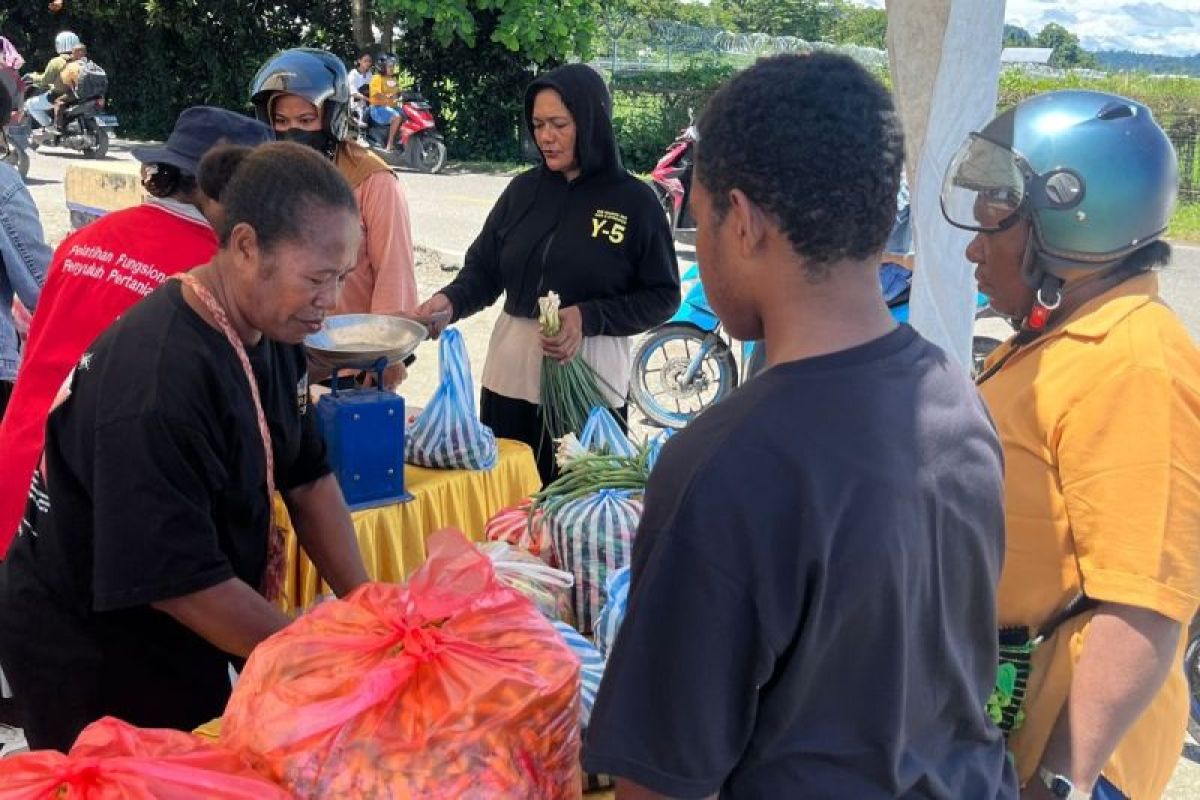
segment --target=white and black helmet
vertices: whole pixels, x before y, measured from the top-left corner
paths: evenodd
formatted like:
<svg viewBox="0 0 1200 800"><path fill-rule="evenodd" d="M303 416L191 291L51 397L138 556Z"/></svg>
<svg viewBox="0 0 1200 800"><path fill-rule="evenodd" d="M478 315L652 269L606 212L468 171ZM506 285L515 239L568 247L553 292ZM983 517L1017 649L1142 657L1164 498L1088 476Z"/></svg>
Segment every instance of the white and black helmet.
<svg viewBox="0 0 1200 800"><path fill-rule="evenodd" d="M68 54L81 44L80 37L70 30L64 30L57 34L55 38L55 51L59 54Z"/></svg>

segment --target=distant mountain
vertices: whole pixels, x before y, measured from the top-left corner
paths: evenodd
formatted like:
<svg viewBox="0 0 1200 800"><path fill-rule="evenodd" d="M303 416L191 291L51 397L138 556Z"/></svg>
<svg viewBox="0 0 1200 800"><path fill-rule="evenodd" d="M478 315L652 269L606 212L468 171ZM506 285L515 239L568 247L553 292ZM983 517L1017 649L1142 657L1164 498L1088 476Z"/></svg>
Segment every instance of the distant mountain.
<svg viewBox="0 0 1200 800"><path fill-rule="evenodd" d="M1103 69L1115 71L1147 72L1156 74L1189 75L1200 76L1200 53L1190 56L1170 56L1140 53L1129 51L1099 51L1094 53Z"/></svg>

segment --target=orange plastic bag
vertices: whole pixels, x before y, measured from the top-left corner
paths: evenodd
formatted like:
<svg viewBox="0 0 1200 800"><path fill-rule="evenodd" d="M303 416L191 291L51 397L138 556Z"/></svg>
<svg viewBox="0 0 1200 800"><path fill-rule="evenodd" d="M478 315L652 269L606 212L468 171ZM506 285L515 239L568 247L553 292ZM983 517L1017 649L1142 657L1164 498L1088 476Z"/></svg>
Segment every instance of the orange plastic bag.
<svg viewBox="0 0 1200 800"><path fill-rule="evenodd" d="M424 798L452 800L550 799L579 797L578 662L553 627L526 598L497 581L489 560L457 531L446 530L428 538L430 557L405 585L367 584L341 601L325 602L258 646L240 676L223 721L221 745L237 751L300 798Z"/></svg>
<svg viewBox="0 0 1200 800"><path fill-rule="evenodd" d="M0 800L262 800L288 800L289 794L252 771L240 757L185 732L161 729L140 729L108 716L85 728L67 756L55 751L37 751L0 760Z"/></svg>

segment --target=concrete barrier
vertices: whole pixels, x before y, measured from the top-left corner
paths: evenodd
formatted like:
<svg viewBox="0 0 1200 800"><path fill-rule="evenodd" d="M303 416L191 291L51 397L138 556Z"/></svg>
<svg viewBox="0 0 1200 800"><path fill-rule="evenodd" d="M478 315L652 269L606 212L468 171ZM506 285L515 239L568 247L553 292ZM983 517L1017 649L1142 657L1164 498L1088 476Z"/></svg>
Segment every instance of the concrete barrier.
<svg viewBox="0 0 1200 800"><path fill-rule="evenodd" d="M67 168L64 179L64 193L71 220L72 229L76 229L106 213L134 206L143 202L148 196L140 184L140 163L133 161L115 161L96 165L72 165Z"/></svg>

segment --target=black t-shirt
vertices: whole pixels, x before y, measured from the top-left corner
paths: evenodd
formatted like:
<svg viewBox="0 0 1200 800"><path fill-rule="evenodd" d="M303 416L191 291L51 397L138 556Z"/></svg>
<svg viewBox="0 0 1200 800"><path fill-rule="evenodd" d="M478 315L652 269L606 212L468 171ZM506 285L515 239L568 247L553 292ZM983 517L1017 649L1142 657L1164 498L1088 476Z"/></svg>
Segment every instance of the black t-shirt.
<svg viewBox="0 0 1200 800"><path fill-rule="evenodd" d="M1001 736L984 711L997 669L995 590L1003 558L1002 461L998 440L982 402L964 372L906 326L878 340L838 353L777 366L761 375L668 442L651 478L634 549L630 603L591 718L585 763L589 771L622 776L669 796L743 798L1016 798L1017 788Z"/></svg>
<svg viewBox="0 0 1200 800"><path fill-rule="evenodd" d="M114 714L140 725L187 726L219 715L229 694L228 656L149 604L206 589L236 576L257 589L266 565L269 516L263 445L244 369L224 335L204 322L183 300L178 282L171 281L133 308L94 343L73 372L70 400L51 414L47 428L46 475L37 474L22 529L0 570L0 626L5 632L0 661L19 674L37 666L50 686L93 669L106 677L75 699L83 714ZM309 483L329 472L323 444L308 407L305 357L301 347L264 340L248 350L273 440L277 487L282 491Z"/></svg>

